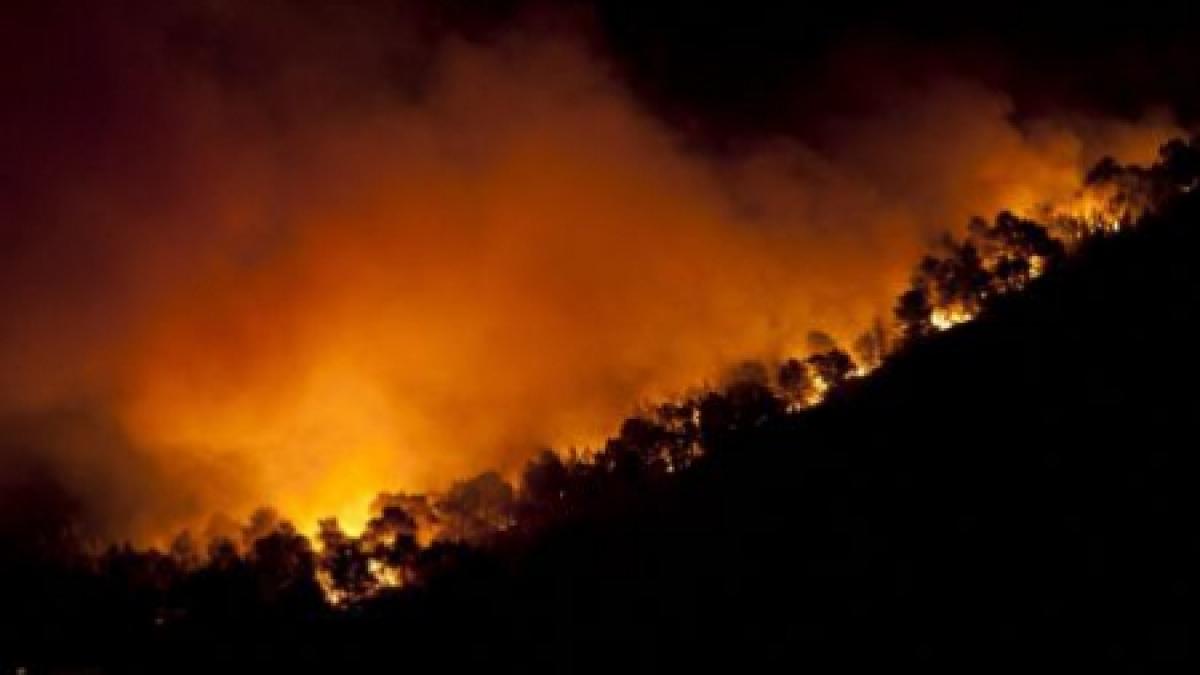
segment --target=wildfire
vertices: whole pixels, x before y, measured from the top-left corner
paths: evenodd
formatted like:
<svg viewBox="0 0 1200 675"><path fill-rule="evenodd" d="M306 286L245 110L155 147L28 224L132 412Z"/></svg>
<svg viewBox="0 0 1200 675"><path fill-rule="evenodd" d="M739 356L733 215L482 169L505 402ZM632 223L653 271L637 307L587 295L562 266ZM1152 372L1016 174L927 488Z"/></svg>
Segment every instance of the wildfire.
<svg viewBox="0 0 1200 675"><path fill-rule="evenodd" d="M380 589L400 588L405 585L405 577L403 568L385 565L383 562L376 560L370 560L368 564L368 570L375 579L376 586Z"/></svg>
<svg viewBox="0 0 1200 675"><path fill-rule="evenodd" d="M1044 205L1037 210L1034 215L1056 226L1068 242L1074 243L1096 234L1112 234L1120 231L1123 224L1136 219L1145 209L1144 205L1131 202L1123 196L1118 186L1110 184L1084 186L1069 198L1060 202Z"/></svg>
<svg viewBox="0 0 1200 675"><path fill-rule="evenodd" d="M795 349L771 377L763 363L743 362L722 397L703 392L657 405L644 405L602 448L561 456L549 451L536 461L557 469L558 476L611 471L629 461L631 454L653 470L669 475L685 469L705 452L702 429L708 421L703 407L713 400L717 423L737 427L764 424L777 404L792 412L819 405L845 381L868 376L904 341L947 330L975 319L995 296L1019 292L1072 252L1062 240L1070 235L1084 237L1119 231L1146 212L1113 207L1129 201L1116 192L1102 198L1082 190L1078 198L1045 211L1056 216L1059 230L1003 211L992 221L972 219L965 240L944 239L940 253L925 256L917 266L912 289L901 297L895 312L899 323L891 329L878 321L854 342L855 360L826 333L809 333L807 356ZM442 494L381 493L370 502L367 519L353 522L355 534L346 534L333 518L320 522L317 580L330 605L345 606L389 590L401 589L421 581L421 555L438 540L478 542L518 525L523 509L540 507L537 502L520 501L510 484L493 472L458 484ZM570 497L553 476L539 498L554 505ZM1183 183L1176 191L1183 194L1195 183ZM739 405L746 405L752 414L744 417Z"/></svg>
<svg viewBox="0 0 1200 675"><path fill-rule="evenodd" d="M945 307L943 308L937 308L931 312L930 319L931 324L938 330L946 330L955 326L971 320L974 316L961 307Z"/></svg>
<svg viewBox="0 0 1200 675"><path fill-rule="evenodd" d="M853 362L818 364L798 379L788 407L817 406L843 379L866 376L889 350L878 341L867 359L849 341L876 316L890 316L894 291L932 235L971 216L1077 189L1085 160L1080 132L1064 128L1050 144L1017 127L1003 93L953 85L910 91L810 148L777 138L759 138L736 154L697 152L581 42L537 39L441 45L419 90L398 97L394 55L373 53L391 40L342 35L360 62L347 69L339 53L273 52L277 44L324 44L305 31L263 45L261 86L231 86L221 60L163 52L158 18L134 31L136 62L95 58L96 111L83 104L89 133L30 141L28 164L79 158L29 176L52 176L15 215L14 259L4 258L7 310L0 312L0 370L7 378L2 411L55 410L79 401L118 430L113 440L55 434L45 462L109 536L157 543L218 513L243 514L267 502L315 540L319 518L335 517L350 539L370 528L372 498L380 489L437 492L454 480L493 467L512 475L537 447L600 446L636 400L650 400L716 378L737 359L809 355L795 346L813 327L829 331L856 356ZM1132 212L1116 187L1097 186L1056 207L1057 218L1086 224L1080 233L1117 230ZM978 307L933 298L917 309L936 331L970 320ZM417 527L420 545L444 531L480 529L474 521ZM1012 289L1042 273L1047 261L1035 255L1011 277ZM294 106L315 92L330 94L319 106ZM301 30L293 21L271 21L273 30ZM231 19L219 11L214 45ZM29 211L54 227L19 221ZM237 29L227 44L262 32ZM148 474L123 471L117 455ZM385 586L404 581L377 568ZM162 67L142 68L146 54Z"/></svg>
<svg viewBox="0 0 1200 675"><path fill-rule="evenodd" d="M335 583L330 573L325 570L319 570L316 575L318 583L326 602L331 606L338 607L347 605L353 597L351 593L338 587Z"/></svg>

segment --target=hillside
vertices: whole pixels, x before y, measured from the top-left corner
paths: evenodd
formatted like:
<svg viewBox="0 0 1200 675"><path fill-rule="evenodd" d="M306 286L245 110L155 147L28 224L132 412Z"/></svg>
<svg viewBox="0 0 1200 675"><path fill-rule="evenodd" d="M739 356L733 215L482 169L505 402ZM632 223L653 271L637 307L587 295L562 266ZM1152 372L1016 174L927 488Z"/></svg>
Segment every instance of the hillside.
<svg viewBox="0 0 1200 675"><path fill-rule="evenodd" d="M1195 263L1200 199L1189 193L1133 231L1096 238L1022 292L1002 297L973 322L920 339L865 378L849 381L815 409L765 415L761 424L729 426L705 438L708 454L671 480L650 480L632 472L625 487L606 487L603 507L558 514L534 533L513 533L483 550L447 546L435 554L450 556L425 583L338 611L322 604L309 567L294 574L307 582L263 603L265 576L235 560L211 566L162 592L135 593L113 581L32 563L5 570L15 587L6 651L27 663L180 670L336 663L342 668L381 660L403 668L651 672L723 665L737 672L812 665L821 671L916 661L976 671L1011 664L1142 666L1194 658L1200 537L1197 532L1195 421L1200 418L1200 363L1193 349L1200 302L1200 273Z"/></svg>
<svg viewBox="0 0 1200 675"><path fill-rule="evenodd" d="M1200 368L1193 346L1200 304L1200 274L1195 260L1200 200L1187 198L1137 231L1092 241L1062 268L968 324L925 340L820 407L725 440L721 450L665 493L656 494L614 518L562 527L491 582L449 594L453 609L383 608L349 627L365 649L388 634L395 614L407 619L405 633L442 643L449 634L453 657L588 670L637 663L646 672L723 663L736 670L820 664L845 667L919 660L966 667L968 672L1005 663L1105 664L1131 667L1194 657L1198 564L1195 422L1200 408L1195 386Z"/></svg>

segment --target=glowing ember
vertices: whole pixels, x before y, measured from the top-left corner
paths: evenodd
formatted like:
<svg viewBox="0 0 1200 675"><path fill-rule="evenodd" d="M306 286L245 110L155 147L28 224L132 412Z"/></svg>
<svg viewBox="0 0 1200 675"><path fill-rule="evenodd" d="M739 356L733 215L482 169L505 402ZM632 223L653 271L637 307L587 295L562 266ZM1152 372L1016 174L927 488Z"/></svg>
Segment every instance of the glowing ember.
<svg viewBox="0 0 1200 675"><path fill-rule="evenodd" d="M974 316L961 307L949 307L947 308L938 308L933 311L930 316L930 322L937 330L946 330L955 326L971 320Z"/></svg>

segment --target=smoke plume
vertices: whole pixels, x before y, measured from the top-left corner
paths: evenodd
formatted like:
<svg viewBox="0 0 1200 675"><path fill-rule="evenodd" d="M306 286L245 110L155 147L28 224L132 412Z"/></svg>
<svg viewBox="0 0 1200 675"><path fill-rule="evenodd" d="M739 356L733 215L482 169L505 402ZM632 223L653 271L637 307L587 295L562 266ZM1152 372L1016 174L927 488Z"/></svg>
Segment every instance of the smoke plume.
<svg viewBox="0 0 1200 675"><path fill-rule="evenodd" d="M741 359L804 353L808 333L821 329L845 345L888 309L916 257L944 231L960 229L969 217L1070 196L1088 166L1106 152L1128 161L1145 160L1175 128L1165 113L1130 122L1079 111L1017 122L1006 94L949 73L895 83L880 78L874 107L828 121L817 146L775 134L719 155L701 150L634 96L580 18L530 15L480 33L445 28L416 9L315 8L300 4L203 2L183 10L133 3L106 10L45 9L9 24L3 84L14 104L2 113L0 369L0 467L5 475L54 486L88 528L104 536L152 539L217 512L241 514L268 503L309 530L319 516L335 515L354 528L380 490L431 490L487 469L510 470L540 447L582 445L604 437L633 405L710 380Z"/></svg>

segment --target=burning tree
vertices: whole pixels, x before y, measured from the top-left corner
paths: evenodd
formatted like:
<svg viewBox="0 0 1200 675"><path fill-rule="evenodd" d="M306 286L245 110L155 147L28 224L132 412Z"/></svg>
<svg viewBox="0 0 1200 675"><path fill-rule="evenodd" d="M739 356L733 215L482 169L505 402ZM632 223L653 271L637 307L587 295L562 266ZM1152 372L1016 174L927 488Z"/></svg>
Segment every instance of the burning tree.
<svg viewBox="0 0 1200 675"><path fill-rule="evenodd" d="M492 470L469 480L454 483L448 491L436 500L435 508L441 522L439 537L449 541L480 542L495 533L507 530L515 523L515 490L497 473Z"/></svg>

